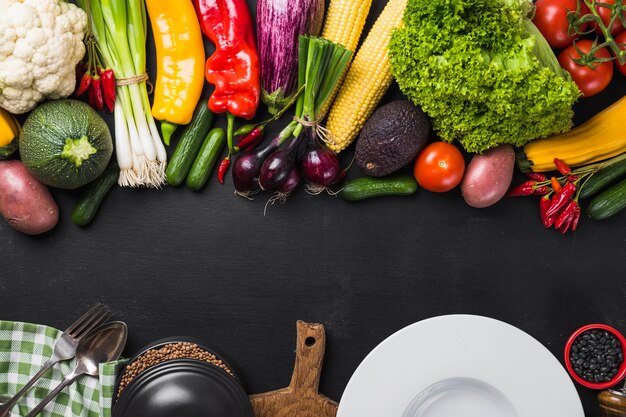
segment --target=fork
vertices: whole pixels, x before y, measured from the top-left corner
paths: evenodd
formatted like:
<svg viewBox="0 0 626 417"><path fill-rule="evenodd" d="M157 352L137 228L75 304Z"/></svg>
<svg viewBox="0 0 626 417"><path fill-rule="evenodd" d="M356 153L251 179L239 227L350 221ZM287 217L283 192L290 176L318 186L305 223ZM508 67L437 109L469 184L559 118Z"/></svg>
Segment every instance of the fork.
<svg viewBox="0 0 626 417"><path fill-rule="evenodd" d="M40 377L48 370L57 363L66 360L71 359L75 356L78 343L81 339L87 335L90 331L110 317L111 313L107 307L101 304L97 304L86 313L61 334L54 344L53 353L51 357L44 363L42 367L7 403L0 406L0 417L9 417L11 410L17 402Z"/></svg>

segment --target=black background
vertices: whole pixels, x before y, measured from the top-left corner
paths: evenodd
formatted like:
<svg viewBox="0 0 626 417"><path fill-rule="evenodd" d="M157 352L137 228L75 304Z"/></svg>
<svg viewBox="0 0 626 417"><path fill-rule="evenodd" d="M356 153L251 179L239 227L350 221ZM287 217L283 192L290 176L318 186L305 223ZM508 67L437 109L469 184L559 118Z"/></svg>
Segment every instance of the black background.
<svg viewBox="0 0 626 417"><path fill-rule="evenodd" d="M286 387L292 373L296 319L324 323L328 339L321 391L338 401L350 377L367 353L390 334L413 322L440 314L463 313L486 315L516 325L542 342L561 361L565 340L574 329L591 322L608 323L626 332L624 317L626 254L624 248L626 217L622 214L602 223L583 218L576 233L565 236L541 228L536 198L506 200L491 208L477 210L466 205L457 190L443 195L419 190L417 195L351 203L327 195L310 196L301 190L283 206L272 206L263 214L267 194L250 202L234 196L230 176L223 187L214 180L200 193L169 187L160 191L116 188L104 203L94 223L84 230L72 225L69 215L77 193L57 190L53 193L61 209L61 221L54 231L39 237L24 236L0 222L0 318L41 323L63 328L97 300L110 306L118 319L128 322L130 333L126 354L131 355L149 341L172 335L198 336L226 351L236 362L251 393ZM603 94L581 101L576 108L577 124L624 95L626 83L619 73ZM588 417L597 415L596 392L578 387ZM386 0L374 0L367 28L381 11ZM154 47L149 39L149 72L154 75ZM401 97L395 84L383 101ZM355 167L349 176L361 175Z"/></svg>

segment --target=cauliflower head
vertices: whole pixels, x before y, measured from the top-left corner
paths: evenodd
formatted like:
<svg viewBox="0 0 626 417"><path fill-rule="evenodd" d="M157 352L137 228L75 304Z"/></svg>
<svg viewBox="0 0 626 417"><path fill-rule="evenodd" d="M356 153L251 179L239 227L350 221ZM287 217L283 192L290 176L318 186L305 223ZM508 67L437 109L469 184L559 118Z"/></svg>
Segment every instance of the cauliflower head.
<svg viewBox="0 0 626 417"><path fill-rule="evenodd" d="M29 111L35 107L37 103L47 98L56 99L69 96L74 90L76 81L75 67L85 54L85 48L83 41L87 24L87 14L78 7L63 0L0 0L0 85L0 106L15 114L21 114Z"/></svg>

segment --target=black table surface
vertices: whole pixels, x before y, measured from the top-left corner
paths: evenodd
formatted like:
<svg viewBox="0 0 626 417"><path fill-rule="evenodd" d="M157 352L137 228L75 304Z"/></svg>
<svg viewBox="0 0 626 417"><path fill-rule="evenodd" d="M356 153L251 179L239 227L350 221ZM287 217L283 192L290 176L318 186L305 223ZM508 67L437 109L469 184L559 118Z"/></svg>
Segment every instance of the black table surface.
<svg viewBox="0 0 626 417"><path fill-rule="evenodd" d="M467 207L457 190L443 195L420 191L415 195L351 203L327 195L311 196L301 190L284 205L270 206L264 216L267 194L248 201L234 195L230 176L223 187L213 179L203 191L195 193L182 187L159 190L113 189L92 226L82 229L73 225L69 217L77 192L53 190L62 212L57 229L38 237L22 236L0 221L0 318L41 323L63 328L94 302L106 303L131 330L125 354L131 355L145 344L163 337L181 335L200 337L229 353L237 364L251 394L279 388L289 384L294 357L295 323L298 319L325 324L328 339L321 391L338 401L355 368L374 347L392 333L416 321L443 314L465 313L489 316L517 326L542 342L563 363L562 350L571 331L591 322L607 323L625 331L626 214L598 223L583 217L577 233L564 236L541 227L536 199L510 199L483 210ZM619 73L604 94L583 100L575 107L577 124L624 95L626 83ZM587 416L597 416L596 392L577 386ZM386 0L374 0L367 27L381 11ZM154 75L154 47L149 39L149 72ZM395 84L383 101L402 97ZM352 169L349 176L360 176L358 169Z"/></svg>

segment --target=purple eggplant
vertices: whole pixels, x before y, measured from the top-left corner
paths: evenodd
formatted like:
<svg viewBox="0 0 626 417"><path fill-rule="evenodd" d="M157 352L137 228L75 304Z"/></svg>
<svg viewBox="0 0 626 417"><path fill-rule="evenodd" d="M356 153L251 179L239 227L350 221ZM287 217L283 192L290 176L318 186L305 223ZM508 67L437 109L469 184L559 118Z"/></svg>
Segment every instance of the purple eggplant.
<svg viewBox="0 0 626 417"><path fill-rule="evenodd" d="M257 0L257 41L261 67L262 89L262 100L268 107L270 113L275 114L282 109L296 90L298 65L298 35L318 35L321 30L325 9L324 0Z"/></svg>

